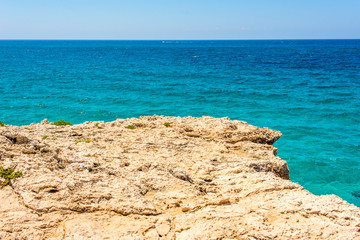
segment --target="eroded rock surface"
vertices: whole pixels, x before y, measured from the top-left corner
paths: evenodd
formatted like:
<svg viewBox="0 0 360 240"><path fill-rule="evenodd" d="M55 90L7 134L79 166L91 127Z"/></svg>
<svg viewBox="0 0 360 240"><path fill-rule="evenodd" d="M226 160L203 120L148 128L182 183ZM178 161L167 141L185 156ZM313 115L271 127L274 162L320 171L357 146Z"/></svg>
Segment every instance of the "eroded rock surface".
<svg viewBox="0 0 360 240"><path fill-rule="evenodd" d="M150 116L130 119L119 119L113 122L92 122L71 126L54 126L45 120L40 124L19 127L13 126L0 127L0 165L4 167L14 167L23 173L23 177L0 189L0 239L187 239L360 239L360 209L333 195L316 196L303 189L300 185L290 181L287 163L276 156L277 149L271 145L282 135L278 131L252 126L240 121L232 121L228 119Z"/></svg>

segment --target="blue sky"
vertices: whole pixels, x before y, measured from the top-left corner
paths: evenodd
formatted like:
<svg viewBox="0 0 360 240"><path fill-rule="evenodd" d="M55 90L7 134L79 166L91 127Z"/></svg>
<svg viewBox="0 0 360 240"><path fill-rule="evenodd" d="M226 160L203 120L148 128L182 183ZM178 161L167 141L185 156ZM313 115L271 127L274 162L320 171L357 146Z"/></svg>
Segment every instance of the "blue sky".
<svg viewBox="0 0 360 240"><path fill-rule="evenodd" d="M221 0L114 0L0 0L0 39L130 39L180 39L321 39L360 38L360 0Z"/></svg>

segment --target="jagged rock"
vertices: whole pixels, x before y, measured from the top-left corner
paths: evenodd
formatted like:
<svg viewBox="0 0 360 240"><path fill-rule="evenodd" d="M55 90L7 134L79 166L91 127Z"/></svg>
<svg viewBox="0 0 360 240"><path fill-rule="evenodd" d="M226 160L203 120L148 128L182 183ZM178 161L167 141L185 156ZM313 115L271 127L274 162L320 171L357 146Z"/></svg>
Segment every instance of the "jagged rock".
<svg viewBox="0 0 360 240"><path fill-rule="evenodd" d="M70 126L54 126L45 121L40 124L19 127L7 125L0 129L0 165L4 167L14 167L23 173L23 177L11 180L11 184L0 189L0 239L233 239L360 239L360 209L333 195L316 196L303 189L299 184L290 181L287 163L276 156L277 149L271 145L281 136L280 132L253 126L241 121L227 119L155 116L121 119L111 122L91 122ZM136 129L126 129L130 124Z"/></svg>
<svg viewBox="0 0 360 240"><path fill-rule="evenodd" d="M41 124L46 125L46 124L50 124L49 120L45 118L45 119L41 121Z"/></svg>

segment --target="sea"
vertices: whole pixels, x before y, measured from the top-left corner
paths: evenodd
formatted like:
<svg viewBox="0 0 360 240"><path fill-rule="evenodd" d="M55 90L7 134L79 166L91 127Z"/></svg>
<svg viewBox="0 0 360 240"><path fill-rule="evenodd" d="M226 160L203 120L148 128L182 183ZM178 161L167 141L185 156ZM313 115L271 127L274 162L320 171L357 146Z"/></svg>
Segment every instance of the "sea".
<svg viewBox="0 0 360 240"><path fill-rule="evenodd" d="M277 155L288 162L291 180L297 182L316 195L335 194L347 201L360 207L360 40L272 40L204 41L96 41L0 40L0 121L12 125L26 125L39 122L45 118L54 121L62 119L76 124L88 121L112 121L118 118L128 118L148 115L229 117L233 120L242 120L254 125L279 130L284 135L273 145L279 149Z"/></svg>

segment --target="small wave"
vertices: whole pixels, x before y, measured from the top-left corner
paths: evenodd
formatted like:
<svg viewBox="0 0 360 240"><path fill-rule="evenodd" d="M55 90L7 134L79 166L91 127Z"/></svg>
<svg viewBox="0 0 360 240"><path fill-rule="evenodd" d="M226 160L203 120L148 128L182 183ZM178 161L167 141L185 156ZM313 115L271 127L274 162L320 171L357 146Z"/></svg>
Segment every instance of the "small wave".
<svg viewBox="0 0 360 240"><path fill-rule="evenodd" d="M333 103L341 103L342 101L342 99L332 98L328 98L319 100L318 99L313 101L313 102L318 103L324 104Z"/></svg>
<svg viewBox="0 0 360 240"><path fill-rule="evenodd" d="M313 87L320 89L325 89L338 88L338 86L334 85L318 85Z"/></svg>
<svg viewBox="0 0 360 240"><path fill-rule="evenodd" d="M82 99L78 100L81 102L89 101L91 99L87 97Z"/></svg>
<svg viewBox="0 0 360 240"><path fill-rule="evenodd" d="M351 192L351 196L352 195L357 198L360 199L360 190L355 191Z"/></svg>
<svg viewBox="0 0 360 240"><path fill-rule="evenodd" d="M336 113L331 113L323 114L324 118L336 118L349 117L353 117L355 116L356 118L357 114L356 113L348 112L340 112Z"/></svg>

